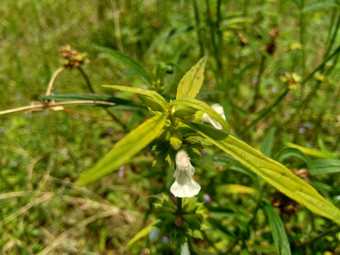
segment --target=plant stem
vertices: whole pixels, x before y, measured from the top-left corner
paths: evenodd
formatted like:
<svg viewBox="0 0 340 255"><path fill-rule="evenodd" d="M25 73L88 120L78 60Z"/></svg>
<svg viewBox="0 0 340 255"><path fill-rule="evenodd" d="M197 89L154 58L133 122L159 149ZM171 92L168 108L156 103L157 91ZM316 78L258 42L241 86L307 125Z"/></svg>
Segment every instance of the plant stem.
<svg viewBox="0 0 340 255"><path fill-rule="evenodd" d="M177 200L177 214L180 215L182 214L182 198L178 197Z"/></svg>
<svg viewBox="0 0 340 255"><path fill-rule="evenodd" d="M91 93L95 94L95 91L88 77L83 69L80 66L76 69L78 69L85 80L88 88ZM114 115L110 110L105 108L106 113L117 123L122 127L125 128L126 126L123 122Z"/></svg>
<svg viewBox="0 0 340 255"><path fill-rule="evenodd" d="M85 80L86 82L86 84L88 88L91 93L95 93L95 90L94 90L92 85L88 77L80 65L78 68L77 68Z"/></svg>
<svg viewBox="0 0 340 255"><path fill-rule="evenodd" d="M7 110L1 111L0 110L0 115L3 115L17 112L26 111L41 111L47 108L59 107L63 106L72 105L77 105L92 104L105 105L112 106L116 104L114 103L103 101L83 100L79 100L77 101L73 101L53 103L52 102L41 104L43 103L39 103L35 105L33 105L25 106Z"/></svg>
<svg viewBox="0 0 340 255"><path fill-rule="evenodd" d="M314 87L305 98L305 99L301 101L302 102L298 105L297 109L294 114L290 117L290 119L286 121L283 125L281 125L278 131L276 132L278 132L295 118L300 112L311 100L321 86L321 81L318 81ZM310 79L314 76L314 74L320 70L322 70L327 62L334 57L340 52L340 45L334 52L325 58L323 62L310 73L301 83L302 84L304 84Z"/></svg>
<svg viewBox="0 0 340 255"><path fill-rule="evenodd" d="M269 113L276 107L279 105L279 104L285 97L288 93L289 91L288 87L276 100L273 104L270 105L266 110L262 111L260 115L241 131L241 134L245 133L248 130L252 127L259 121L263 118Z"/></svg>
<svg viewBox="0 0 340 255"><path fill-rule="evenodd" d="M340 14L339 14L336 25L335 24L335 29L330 41L329 45L324 55L324 57L327 57L332 48L338 33L340 26Z"/></svg>
<svg viewBox="0 0 340 255"><path fill-rule="evenodd" d="M195 21L196 28L198 41L200 49L200 56L203 57L204 55L204 47L203 42L200 25L200 20L199 15L198 8L196 0L192 0L193 6L194 11Z"/></svg>
<svg viewBox="0 0 340 255"><path fill-rule="evenodd" d="M208 24L210 28L211 42L214 56L217 68L216 67L217 71L218 77L219 78L221 77L222 65L221 61L220 60L218 52L218 48L216 44L215 31L216 33L215 28L216 28L213 20L210 8L210 4L209 0L205 0L206 5L206 9L207 17ZM218 82L219 84L219 79L218 80L217 78Z"/></svg>
<svg viewBox="0 0 340 255"><path fill-rule="evenodd" d="M50 95L54 84L57 77L64 69L65 68L61 67L57 69L53 74L49 82L45 95Z"/></svg>
<svg viewBox="0 0 340 255"><path fill-rule="evenodd" d="M256 85L255 87L255 91L253 99L253 102L250 108L251 113L256 111L257 102L260 96L260 85L262 77L262 75L264 71L265 64L266 58L267 57L263 54L261 57L260 64L258 72Z"/></svg>

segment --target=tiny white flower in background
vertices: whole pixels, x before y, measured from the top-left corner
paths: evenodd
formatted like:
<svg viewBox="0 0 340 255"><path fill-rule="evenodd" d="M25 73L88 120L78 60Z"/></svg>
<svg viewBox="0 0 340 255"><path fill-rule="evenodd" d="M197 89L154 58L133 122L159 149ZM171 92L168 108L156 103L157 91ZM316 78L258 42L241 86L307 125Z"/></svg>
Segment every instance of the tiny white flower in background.
<svg viewBox="0 0 340 255"><path fill-rule="evenodd" d="M222 127L220 123L216 121L216 120L206 113L204 113L201 119L201 121L205 122L209 122L211 125L217 129L222 129ZM220 104L214 104L211 106L213 110L215 110L225 121L226 119L223 108Z"/></svg>
<svg viewBox="0 0 340 255"><path fill-rule="evenodd" d="M160 232L160 229L158 228L156 228L152 230L149 235L149 240L152 242L156 242L158 240Z"/></svg>
<svg viewBox="0 0 340 255"><path fill-rule="evenodd" d="M174 175L175 181L172 185L170 189L171 193L176 197L181 197L179 198L188 197L192 197L196 195L197 195L201 188L199 184L194 180L192 176L194 175L195 170L193 166L191 164L190 159L188 155L185 151L182 150L177 152L176 157L176 169Z"/></svg>
<svg viewBox="0 0 340 255"><path fill-rule="evenodd" d="M181 255L190 255L189 246L188 248L188 243L184 243L181 247Z"/></svg>

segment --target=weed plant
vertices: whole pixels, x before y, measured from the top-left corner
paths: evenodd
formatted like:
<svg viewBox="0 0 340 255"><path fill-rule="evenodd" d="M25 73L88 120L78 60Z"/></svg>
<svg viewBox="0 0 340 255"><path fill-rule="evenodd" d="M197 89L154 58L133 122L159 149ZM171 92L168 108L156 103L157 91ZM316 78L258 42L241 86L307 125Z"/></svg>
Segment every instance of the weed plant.
<svg viewBox="0 0 340 255"><path fill-rule="evenodd" d="M340 14L338 0L223 1L219 0L162 1L102 0L66 1L2 0L0 6L0 154L0 249L3 254L333 254L339 253L340 233L340 177L339 142L340 115L339 106L340 91L339 38ZM175 170L196 169L192 179L201 189L192 193L179 193L173 188ZM182 166L176 156L181 150L186 152Z"/></svg>

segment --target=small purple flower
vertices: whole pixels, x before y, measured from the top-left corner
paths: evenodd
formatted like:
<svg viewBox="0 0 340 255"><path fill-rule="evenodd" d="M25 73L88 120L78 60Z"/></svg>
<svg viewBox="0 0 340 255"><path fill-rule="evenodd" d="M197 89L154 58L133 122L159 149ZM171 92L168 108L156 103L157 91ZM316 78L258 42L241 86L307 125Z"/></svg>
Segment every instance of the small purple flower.
<svg viewBox="0 0 340 255"><path fill-rule="evenodd" d="M201 149L201 154L202 156L206 156L207 155L206 151L202 150Z"/></svg>
<svg viewBox="0 0 340 255"><path fill-rule="evenodd" d="M84 121L86 122L90 121L90 117L88 116L84 116Z"/></svg>
<svg viewBox="0 0 340 255"><path fill-rule="evenodd" d="M302 134L304 134L306 130L305 129L304 127L300 127L299 129L299 133Z"/></svg>
<svg viewBox="0 0 340 255"><path fill-rule="evenodd" d="M79 114L73 114L73 119L78 119L79 118Z"/></svg>
<svg viewBox="0 0 340 255"><path fill-rule="evenodd" d="M252 83L255 84L259 83L258 82L258 77L253 77L252 79Z"/></svg>
<svg viewBox="0 0 340 255"><path fill-rule="evenodd" d="M204 194L203 197L204 202L208 203L212 203L210 202L212 201L209 195L208 194Z"/></svg>
<svg viewBox="0 0 340 255"><path fill-rule="evenodd" d="M11 167L14 168L18 166L18 163L16 161L12 161L10 164Z"/></svg>
<svg viewBox="0 0 340 255"><path fill-rule="evenodd" d="M110 127L107 131L108 134L113 134L113 129L111 128Z"/></svg>
<svg viewBox="0 0 340 255"><path fill-rule="evenodd" d="M118 173L118 177L121 178L123 178L125 174L125 166L121 166L119 169Z"/></svg>
<svg viewBox="0 0 340 255"><path fill-rule="evenodd" d="M277 93L277 88L275 87L272 88L272 93Z"/></svg>
<svg viewBox="0 0 340 255"><path fill-rule="evenodd" d="M169 241L169 237L167 236L163 236L162 238L162 242L165 244L167 244Z"/></svg>

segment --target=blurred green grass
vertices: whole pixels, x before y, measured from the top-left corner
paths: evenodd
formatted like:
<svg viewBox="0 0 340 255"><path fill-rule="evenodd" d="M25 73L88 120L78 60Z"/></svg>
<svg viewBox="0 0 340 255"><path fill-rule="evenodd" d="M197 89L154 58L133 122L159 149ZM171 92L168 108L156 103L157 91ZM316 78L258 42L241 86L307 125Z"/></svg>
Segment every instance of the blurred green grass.
<svg viewBox="0 0 340 255"><path fill-rule="evenodd" d="M210 23L205 1L197 0L200 24L195 23L192 1L181 1L57 0L21 0L17 1L3 0L0 6L0 110L31 104L44 94L51 75L62 63L58 48L68 44L80 52L86 52L90 63L83 67L97 92L112 93L99 87L102 83L141 86L142 80L95 49L94 44L123 51L137 61L156 79L175 85L181 74L200 58L202 51L209 56L201 97L210 102L220 102L226 110L233 132L257 148L270 127L277 127L273 151L278 152L287 140L304 146L339 152L339 130L340 126L339 93L340 66L338 60L339 54L328 63L317 78L311 78L302 90L291 90L281 104L246 132L241 132L248 125L286 89L287 83L282 81L282 75L295 73L303 79L320 64L335 31L339 7L332 6L333 1L308 1L300 10L297 4L305 1L223 1L221 9L222 19L218 30ZM141 160L126 167L125 176L121 178L113 174L94 184L88 190L75 187L71 184L82 171L93 165L126 131L112 121L102 108L75 105L66 112L45 111L38 113L22 113L0 116L0 149L1 155L0 192L5 195L0 201L0 247L9 254L38 254L69 229L66 243L57 245L52 254L117 254L142 223L141 216L149 207L148 195L166 191L163 184L165 176L172 173L160 173L161 168L152 169L147 156L143 155ZM242 212L237 221L242 224L242 217L249 217L257 202L246 196L230 195L226 198L213 188L207 188L220 207L240 208ZM77 70L66 70L57 78L53 93L88 93L85 81ZM239 183L250 186L257 186L246 176L235 172L209 173L200 170L202 186L221 185L225 183ZM339 178L326 175L313 181L321 183L323 195L334 200L339 191ZM91 222L87 228L80 223L92 216L110 211L105 205L120 207L123 213ZM320 87L313 97L294 119L290 119L305 96L316 86ZM161 77L157 77L157 66L168 63L176 65L181 69ZM259 72L261 72L260 96L254 111L250 111ZM277 27L281 33L275 40L275 50L272 54L266 49L271 39L270 32ZM299 230L291 234L292 239L300 240L303 231L311 232L315 230L299 226ZM217 6L217 1L209 1L212 21L218 20L218 15L213 14ZM132 113L115 113L117 117L128 124ZM136 254L148 244L142 244L131 249L131 254ZM339 35L336 34L331 53L339 44ZM5 196L14 192L24 192L16 197ZM328 242L324 251L333 247L333 241ZM265 59L264 70L260 70L261 58ZM300 217L313 217L303 210ZM288 225L301 222L297 219L291 219ZM219 48L214 47L211 31ZM170 86L170 97L174 94L174 86ZM315 228L325 225L321 219ZM269 197L274 192L270 189L265 193ZM197 33L202 37L201 50ZM325 5L313 10L319 2ZM94 207L91 201L96 201L100 206ZM226 219L230 224L236 219ZM290 162L293 167L299 166L294 162Z"/></svg>

